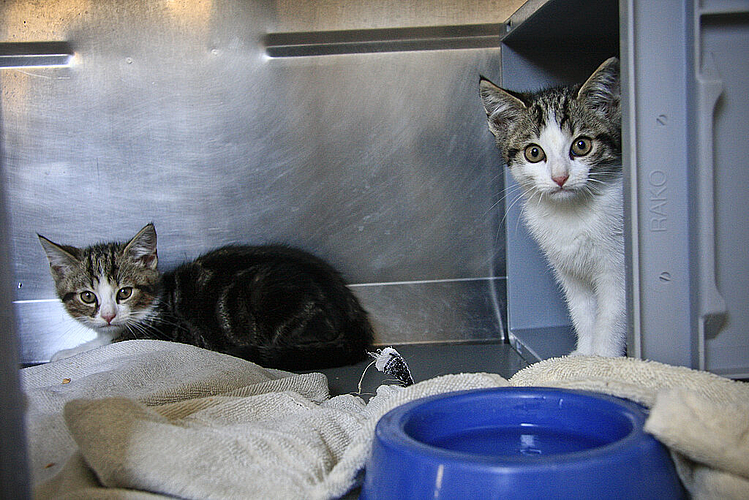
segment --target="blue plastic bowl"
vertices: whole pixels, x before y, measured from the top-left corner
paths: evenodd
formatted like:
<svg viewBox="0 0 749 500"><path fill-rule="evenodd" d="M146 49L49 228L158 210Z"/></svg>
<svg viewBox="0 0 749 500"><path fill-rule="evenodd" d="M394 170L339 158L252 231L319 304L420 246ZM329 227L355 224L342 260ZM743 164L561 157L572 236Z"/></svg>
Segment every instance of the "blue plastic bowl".
<svg viewBox="0 0 749 500"><path fill-rule="evenodd" d="M686 497L666 448L642 429L647 415L643 407L628 401L595 393L543 388L498 388L449 393L415 401L391 410L377 424L371 457L368 461L361 498L368 500L441 499L504 499L527 498L552 499L678 499Z"/></svg>

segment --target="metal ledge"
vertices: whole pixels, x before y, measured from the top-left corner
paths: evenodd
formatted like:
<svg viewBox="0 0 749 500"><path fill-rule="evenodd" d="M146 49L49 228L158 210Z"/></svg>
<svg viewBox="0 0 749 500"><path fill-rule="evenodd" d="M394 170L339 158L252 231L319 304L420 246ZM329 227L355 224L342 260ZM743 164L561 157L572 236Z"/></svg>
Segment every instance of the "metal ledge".
<svg viewBox="0 0 749 500"><path fill-rule="evenodd" d="M26 67L60 67L69 66L74 56L74 53L69 43L65 42L25 42L21 43L0 43L0 69Z"/></svg>
<svg viewBox="0 0 749 500"><path fill-rule="evenodd" d="M262 41L267 55L271 57L295 57L388 52L461 49L498 47L502 24L480 24L471 25L354 30L281 33L271 33L264 36Z"/></svg>

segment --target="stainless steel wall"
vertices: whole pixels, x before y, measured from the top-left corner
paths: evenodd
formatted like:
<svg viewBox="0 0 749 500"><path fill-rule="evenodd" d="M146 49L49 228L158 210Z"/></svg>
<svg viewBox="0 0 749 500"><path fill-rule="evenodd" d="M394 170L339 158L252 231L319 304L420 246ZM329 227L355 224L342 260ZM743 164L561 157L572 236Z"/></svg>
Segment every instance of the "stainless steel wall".
<svg viewBox="0 0 749 500"><path fill-rule="evenodd" d="M452 27L409 20L366 22L364 27L383 29L300 33L288 3L264 1L70 1L32 8L25 1L0 3L0 70L3 182L9 204L16 312L25 362L43 361L60 348L70 347L90 336L62 313L36 232L60 242L78 245L130 237L147 222L154 221L159 235L160 264L166 269L220 244L286 242L312 251L339 267L371 312L381 344L499 339L504 305L504 237L498 226L502 215L502 174L477 94L478 73L498 77L498 26ZM316 8L316 26L351 28L344 23L322 23ZM310 40L317 42L294 58L296 47ZM40 63L31 56L40 52L58 56ZM24 42L65 42L58 46L27 46ZM302 13L315 2L297 2ZM448 20L464 25L454 11ZM470 15L481 12L473 1Z"/></svg>

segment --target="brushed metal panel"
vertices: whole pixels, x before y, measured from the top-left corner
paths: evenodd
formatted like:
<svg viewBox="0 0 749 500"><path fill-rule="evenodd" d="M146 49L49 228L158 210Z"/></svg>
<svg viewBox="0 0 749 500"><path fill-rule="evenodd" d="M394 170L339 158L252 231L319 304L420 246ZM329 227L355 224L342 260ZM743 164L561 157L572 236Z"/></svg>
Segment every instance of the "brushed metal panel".
<svg viewBox="0 0 749 500"><path fill-rule="evenodd" d="M10 233L7 221L6 200L5 193L0 191L0 393L2 397L0 401L0 483L0 498L25 500L31 498L30 477L28 465L28 455L26 449L26 434L25 417L27 401L22 391L19 369L20 351L19 339L16 333L14 314L12 305L13 293L11 286L11 276ZM0 175L4 171L4 166L0 155ZM4 126L0 121L0 133ZM0 152L4 149L0 142Z"/></svg>
<svg viewBox="0 0 749 500"><path fill-rule="evenodd" d="M67 314L61 302L55 298L46 300L24 301L16 301L13 306L18 331L21 335L21 349L20 356L24 364L35 364L47 361L59 350L72 347L94 339L96 336L94 332L73 319Z"/></svg>
<svg viewBox="0 0 749 500"><path fill-rule="evenodd" d="M351 287L366 309L373 311L372 320L376 333L375 343L386 345L409 343L465 342L498 339L504 320L502 313L507 307L497 298L504 295L504 278L483 278L479 279L358 285Z"/></svg>
<svg viewBox="0 0 749 500"><path fill-rule="evenodd" d="M45 357L56 331L54 314L30 301L54 299L53 285L35 233L75 246L130 237L149 220L157 224L160 264L166 269L216 246L231 243L285 242L313 251L339 268L354 284L473 279L504 275L504 237L498 229L502 176L475 90L479 72L493 77L498 71L498 48L483 48L286 58L272 58L263 50L262 37L277 31L278 19L270 3L229 1L144 3L132 0L124 2L92 2L60 13L49 25L49 40L64 40L75 52L68 67L0 70L5 176L2 180L9 198L15 288L25 362ZM416 319L426 301L414 294L400 306ZM375 319L390 311L389 298L367 304ZM404 330L378 332L379 337L411 342ZM15 19L0 12L0 35L12 29L1 20ZM446 330L433 332L436 339L451 338ZM482 335L499 338L499 332L486 329ZM54 350L76 344L63 339Z"/></svg>
<svg viewBox="0 0 749 500"><path fill-rule="evenodd" d="M526 1L523 0L335 0L276 0L275 5L279 22L278 30L283 31L321 31L357 29L404 28L428 26L445 26L463 24L502 23Z"/></svg>

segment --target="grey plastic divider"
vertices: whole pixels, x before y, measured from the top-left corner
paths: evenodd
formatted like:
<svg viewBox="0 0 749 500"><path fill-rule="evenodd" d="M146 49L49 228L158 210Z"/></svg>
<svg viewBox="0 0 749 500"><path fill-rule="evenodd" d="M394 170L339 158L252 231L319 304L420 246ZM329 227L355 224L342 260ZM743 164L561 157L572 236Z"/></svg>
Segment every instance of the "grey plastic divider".
<svg viewBox="0 0 749 500"><path fill-rule="evenodd" d="M635 356L702 369L734 377L749 377L749 259L746 249L749 244L749 205L746 201L749 183L744 180L749 152L746 139L749 129L746 122L749 79L749 8L746 2L726 2L665 0L657 2L629 0L621 2L621 49L624 85L624 148L626 203L631 332L629 352Z"/></svg>
<svg viewBox="0 0 749 500"><path fill-rule="evenodd" d="M622 3L622 66L629 77L623 90L624 138L623 149L626 195L625 220L628 226L630 285L631 302L630 317L633 334L630 353L637 357L653 359L672 364L692 366L693 362L690 317L691 290L689 224L690 200L689 153L684 144L688 135L687 95L687 69L691 55L687 50L687 7L683 1L666 0L657 2L627 0Z"/></svg>
<svg viewBox="0 0 749 500"><path fill-rule="evenodd" d="M734 377L749 378L749 254L746 250L749 245L749 181L746 174L749 163L749 122L749 3L739 1L727 2L712 0L694 1L692 22L693 42L690 48L694 54L692 71L695 82L694 101L690 107L693 114L690 121L695 127L694 135L686 142L694 148L695 163L691 166L697 182L695 218L697 222L695 245L697 268L694 335L697 340L697 367Z"/></svg>

